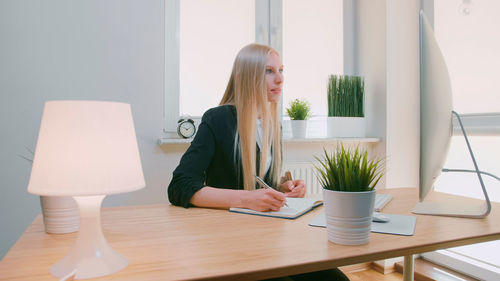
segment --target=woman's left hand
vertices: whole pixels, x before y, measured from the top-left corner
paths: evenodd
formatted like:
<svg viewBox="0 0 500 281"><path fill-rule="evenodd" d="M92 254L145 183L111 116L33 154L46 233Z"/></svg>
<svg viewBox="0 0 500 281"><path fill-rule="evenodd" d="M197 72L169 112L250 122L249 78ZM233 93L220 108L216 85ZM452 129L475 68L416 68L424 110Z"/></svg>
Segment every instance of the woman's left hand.
<svg viewBox="0 0 500 281"><path fill-rule="evenodd" d="M304 181L302 180L295 180L291 181L286 181L280 185L280 190L288 197L304 197L306 192L306 186Z"/></svg>

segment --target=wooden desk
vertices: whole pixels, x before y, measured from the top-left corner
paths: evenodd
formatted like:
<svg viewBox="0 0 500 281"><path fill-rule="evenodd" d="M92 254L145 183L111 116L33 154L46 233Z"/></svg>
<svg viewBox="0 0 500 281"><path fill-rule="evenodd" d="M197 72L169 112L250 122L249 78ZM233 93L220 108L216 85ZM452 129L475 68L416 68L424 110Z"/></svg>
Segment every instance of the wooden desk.
<svg viewBox="0 0 500 281"><path fill-rule="evenodd" d="M394 257L404 256L456 246L500 239L500 204L496 203L487 219L468 219L428 216L418 216L415 235L411 237L372 233L370 243L362 246L340 246L327 241L326 229L307 226L309 222L319 213L322 207L296 220L290 220L231 213L225 210L195 208L187 209L166 205L157 205L102 208L102 220L105 236L113 248L129 258L131 264L119 273L93 280L157 280L202 279L252 280L306 272ZM63 257L73 244L76 234L52 235L44 233L41 215L39 215L0 263L0 280L57 280L47 272L51 265ZM417 200L417 191L413 189L385 190L395 197L382 211L389 213L410 214Z"/></svg>

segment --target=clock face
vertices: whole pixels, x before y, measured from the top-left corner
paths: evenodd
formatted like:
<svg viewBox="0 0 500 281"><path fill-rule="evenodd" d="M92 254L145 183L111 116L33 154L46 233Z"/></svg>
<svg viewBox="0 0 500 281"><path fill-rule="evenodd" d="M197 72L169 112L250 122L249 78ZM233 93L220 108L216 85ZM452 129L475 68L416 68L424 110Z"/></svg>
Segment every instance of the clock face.
<svg viewBox="0 0 500 281"><path fill-rule="evenodd" d="M178 127L178 133L181 137L185 138L189 138L193 136L195 134L196 128L195 130L195 126L192 122L186 121L184 121L180 123Z"/></svg>

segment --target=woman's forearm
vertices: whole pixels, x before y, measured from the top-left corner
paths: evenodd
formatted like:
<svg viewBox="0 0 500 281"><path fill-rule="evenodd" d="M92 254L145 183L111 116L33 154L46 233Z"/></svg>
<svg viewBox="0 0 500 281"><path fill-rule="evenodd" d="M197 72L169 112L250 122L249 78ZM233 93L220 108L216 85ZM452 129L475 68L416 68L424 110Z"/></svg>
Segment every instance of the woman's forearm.
<svg viewBox="0 0 500 281"><path fill-rule="evenodd" d="M285 205L286 199L284 194L273 189L259 189L252 191L224 189L216 188L205 186L194 194L189 202L196 206L200 207L223 208L227 209L233 207L246 208L261 211L278 211Z"/></svg>
<svg viewBox="0 0 500 281"><path fill-rule="evenodd" d="M227 209L231 207L246 207L244 203L244 197L250 191L240 190L224 189L205 186L196 192L191 198L190 203L194 205L199 207L203 207L222 208Z"/></svg>

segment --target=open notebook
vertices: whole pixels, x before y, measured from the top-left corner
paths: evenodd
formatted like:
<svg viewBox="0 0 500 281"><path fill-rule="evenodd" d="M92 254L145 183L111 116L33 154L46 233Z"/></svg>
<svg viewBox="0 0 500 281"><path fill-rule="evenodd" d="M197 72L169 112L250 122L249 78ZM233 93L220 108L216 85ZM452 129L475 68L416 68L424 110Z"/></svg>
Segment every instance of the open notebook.
<svg viewBox="0 0 500 281"><path fill-rule="evenodd" d="M262 212L249 209L241 208L230 208L229 211L232 212L248 214L265 216L282 218L293 219L300 217L302 215L323 204L322 199L308 198L293 198L289 197L291 198L286 198L287 208L286 206L280 209L280 211L274 212L273 211L267 212Z"/></svg>

